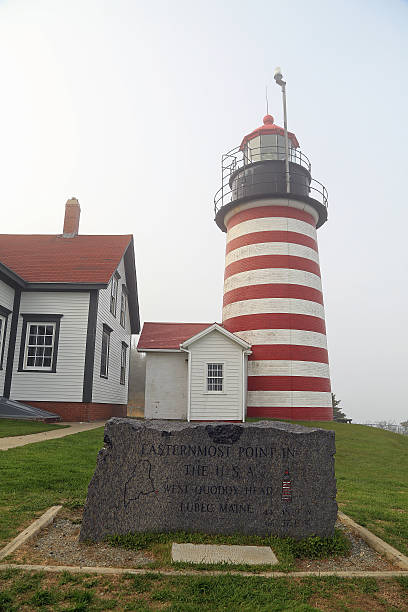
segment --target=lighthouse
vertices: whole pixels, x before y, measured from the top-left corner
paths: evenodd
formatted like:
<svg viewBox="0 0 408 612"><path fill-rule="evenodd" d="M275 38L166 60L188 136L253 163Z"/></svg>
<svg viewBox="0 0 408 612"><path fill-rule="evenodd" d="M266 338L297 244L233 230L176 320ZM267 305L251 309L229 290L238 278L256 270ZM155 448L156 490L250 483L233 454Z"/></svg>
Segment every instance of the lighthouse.
<svg viewBox="0 0 408 612"><path fill-rule="evenodd" d="M268 114L263 118L263 124L244 137L240 145L222 156L222 185L214 199L216 224L226 235L226 252L222 326L251 345L252 352L248 361L247 394L247 416L268 417L305 420L332 420L332 405L323 299L316 230L326 222L328 199L326 188L312 177L310 161L301 150L296 135L275 124L274 118Z"/></svg>

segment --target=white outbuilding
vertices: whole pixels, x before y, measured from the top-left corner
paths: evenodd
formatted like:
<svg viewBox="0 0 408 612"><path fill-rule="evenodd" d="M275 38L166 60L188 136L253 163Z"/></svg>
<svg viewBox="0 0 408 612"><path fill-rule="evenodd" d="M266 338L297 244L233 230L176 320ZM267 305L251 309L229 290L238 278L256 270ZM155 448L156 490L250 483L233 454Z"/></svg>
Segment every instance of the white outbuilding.
<svg viewBox="0 0 408 612"><path fill-rule="evenodd" d="M144 324L137 351L146 353L145 414L145 418L174 419L193 421L244 421L246 413L247 379L247 362L251 347L248 343L216 323L158 323L150 322Z"/></svg>

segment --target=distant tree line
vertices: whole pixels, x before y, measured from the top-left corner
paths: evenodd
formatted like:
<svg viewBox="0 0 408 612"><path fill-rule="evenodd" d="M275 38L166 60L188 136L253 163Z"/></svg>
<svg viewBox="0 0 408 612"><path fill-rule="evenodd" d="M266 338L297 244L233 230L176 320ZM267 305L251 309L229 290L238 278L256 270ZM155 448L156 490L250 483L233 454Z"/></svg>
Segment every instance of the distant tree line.
<svg viewBox="0 0 408 612"><path fill-rule="evenodd" d="M367 423L367 425L396 433L402 434L404 435L408 435L408 421L404 421L399 424L394 423L383 420L375 423Z"/></svg>

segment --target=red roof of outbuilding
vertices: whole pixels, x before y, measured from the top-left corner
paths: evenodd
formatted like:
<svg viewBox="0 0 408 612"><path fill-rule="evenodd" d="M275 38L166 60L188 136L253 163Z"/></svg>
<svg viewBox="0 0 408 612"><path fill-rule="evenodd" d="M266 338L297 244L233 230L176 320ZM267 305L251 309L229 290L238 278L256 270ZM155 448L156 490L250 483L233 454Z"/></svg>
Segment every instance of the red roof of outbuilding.
<svg viewBox="0 0 408 612"><path fill-rule="evenodd" d="M14 235L0 234L0 262L28 282L77 283L94 283L107 284L130 243L132 239L132 235L79 235L72 238L64 238L59 235Z"/></svg>
<svg viewBox="0 0 408 612"><path fill-rule="evenodd" d="M274 124L274 118L270 115L266 115L263 119L263 125L257 128L249 134L245 136L241 143L240 148L242 150L247 142L251 140L259 135L264 134L275 134L284 135L284 129L281 127ZM288 137L294 147L297 148L299 147L299 143L294 133L288 132Z"/></svg>
<svg viewBox="0 0 408 612"><path fill-rule="evenodd" d="M137 347L140 351L152 349L180 349L180 344L214 324L212 323L167 323L145 322L141 334Z"/></svg>

